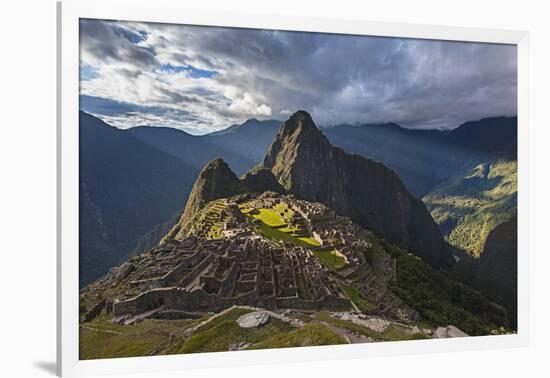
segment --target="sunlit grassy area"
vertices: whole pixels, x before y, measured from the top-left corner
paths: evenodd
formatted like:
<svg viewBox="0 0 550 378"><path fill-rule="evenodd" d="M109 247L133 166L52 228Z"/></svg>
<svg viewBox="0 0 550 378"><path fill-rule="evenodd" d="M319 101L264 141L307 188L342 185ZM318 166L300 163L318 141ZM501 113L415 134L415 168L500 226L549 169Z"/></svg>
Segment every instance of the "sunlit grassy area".
<svg viewBox="0 0 550 378"><path fill-rule="evenodd" d="M248 349L281 348L290 347L311 346L344 344L346 343L344 339L326 327L320 324L309 323L303 327L285 334L274 334L267 339L249 347Z"/></svg>
<svg viewBox="0 0 550 378"><path fill-rule="evenodd" d="M301 231L298 227L288 225L278 213L271 209L259 208L261 209L252 209L249 207L243 207L242 213L260 221L261 223L256 225L256 231L258 232L268 239L278 242L282 242L307 247L316 247L321 245L316 240L309 236L296 236L295 233Z"/></svg>
<svg viewBox="0 0 550 378"><path fill-rule="evenodd" d="M254 218L260 220L267 225L271 227L279 227L287 225L280 215L275 211L271 209L260 208L257 213L253 215Z"/></svg>
<svg viewBox="0 0 550 378"><path fill-rule="evenodd" d="M263 235L265 237L276 242L283 242L300 246L306 247L310 247L319 246L318 242L311 238L307 237L295 237L290 234L271 227L265 224L266 223L262 223L257 226L256 231Z"/></svg>
<svg viewBox="0 0 550 378"><path fill-rule="evenodd" d="M340 253L335 250L312 250L312 252L327 269L331 270L335 270L342 267L346 265L346 260L344 256Z"/></svg>
<svg viewBox="0 0 550 378"><path fill-rule="evenodd" d="M285 202L281 202L274 206L273 209L280 214L282 214L285 221L285 222L289 222L294 214L294 211L290 209L286 203Z"/></svg>
<svg viewBox="0 0 550 378"><path fill-rule="evenodd" d="M171 349L168 353L189 353L206 352L227 351L231 345L242 343L250 344L251 345L278 335L283 335L294 330L293 326L274 318L270 319L269 323L257 329L245 329L240 327L236 321L238 317L252 310L240 308L236 308L223 315L218 317L197 329L191 337L185 340L181 341L177 347Z"/></svg>

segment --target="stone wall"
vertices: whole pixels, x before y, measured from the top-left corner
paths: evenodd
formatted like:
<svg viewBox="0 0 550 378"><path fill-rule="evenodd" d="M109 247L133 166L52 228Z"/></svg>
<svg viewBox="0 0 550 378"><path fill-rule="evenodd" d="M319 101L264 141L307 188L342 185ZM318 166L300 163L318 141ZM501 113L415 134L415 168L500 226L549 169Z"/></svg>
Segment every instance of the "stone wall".
<svg viewBox="0 0 550 378"><path fill-rule="evenodd" d="M184 287L190 284L193 280L197 278L200 273L214 260L214 255L210 254L205 258L200 262L200 263L195 266L195 268L185 276L181 280L177 285L180 287Z"/></svg>
<svg viewBox="0 0 550 378"><path fill-rule="evenodd" d="M187 271L191 269L198 264L206 257L205 253L201 251L197 251L192 255L187 258L180 264L171 271L162 277L163 286L171 286L176 285L185 273Z"/></svg>
<svg viewBox="0 0 550 378"><path fill-rule="evenodd" d="M320 300L305 300L296 296L290 297L258 296L257 292L253 291L237 297L220 297L216 295L207 293L201 289L190 292L180 288L168 288L166 289L157 289L146 292L136 297L122 302L114 303L114 316L139 314L164 305L165 311L171 310L189 312L217 312L235 305L245 305L265 308L272 310L289 308L307 310L330 309L338 309L351 306L350 300L329 294Z"/></svg>

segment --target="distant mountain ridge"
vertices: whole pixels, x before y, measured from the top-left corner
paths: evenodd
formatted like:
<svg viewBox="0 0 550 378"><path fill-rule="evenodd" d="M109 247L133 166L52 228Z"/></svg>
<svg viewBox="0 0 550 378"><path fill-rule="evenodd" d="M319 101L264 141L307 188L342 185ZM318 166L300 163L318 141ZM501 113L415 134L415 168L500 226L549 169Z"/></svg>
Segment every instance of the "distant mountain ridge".
<svg viewBox="0 0 550 378"><path fill-rule="evenodd" d="M198 170L191 166L123 131L110 126L97 118L80 111L79 118L80 157L79 198L80 231L79 244L80 266L80 285L82 286L105 274L110 268L116 265L132 251L138 239L155 225L166 221L177 209L182 209Z"/></svg>
<svg viewBox="0 0 550 378"><path fill-rule="evenodd" d="M127 129L127 132L195 167L199 170L208 162L218 157L223 157L235 171L239 175L254 167L263 157L273 137L281 125L281 121L273 120L260 121L255 119L250 119L241 124L233 125L223 130L200 136L195 136L174 128L144 126Z"/></svg>
<svg viewBox="0 0 550 378"><path fill-rule="evenodd" d="M353 126L349 125L342 125L323 130L332 143L348 152L352 152L383 163L396 172L405 183L410 192L421 198L435 187L456 175L464 173L481 163L498 158L514 160L517 148L517 117L494 117L475 121L467 122L452 130L447 131L423 129L406 129L394 123Z"/></svg>
<svg viewBox="0 0 550 378"><path fill-rule="evenodd" d="M464 173L485 161L497 158L515 160L517 148L517 117L493 117L465 123L452 130L418 129L407 129L395 123L351 125L341 124L333 127L323 128L323 132L333 145L382 163L396 172L403 181L411 193L420 198L430 192L433 188L460 173ZM237 174L241 175L261 161L283 121L250 119L240 124L234 124L225 129L201 136L194 136L176 129L161 127L138 127L126 130L131 134L178 158L200 170L207 162L217 157L223 157Z"/></svg>

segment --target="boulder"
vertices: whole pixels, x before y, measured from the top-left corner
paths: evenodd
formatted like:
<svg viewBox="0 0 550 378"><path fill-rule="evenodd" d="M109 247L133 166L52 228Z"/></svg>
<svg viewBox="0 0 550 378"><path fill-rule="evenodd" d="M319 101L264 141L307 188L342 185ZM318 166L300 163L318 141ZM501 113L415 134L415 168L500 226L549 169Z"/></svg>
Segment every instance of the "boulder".
<svg viewBox="0 0 550 378"><path fill-rule="evenodd" d="M268 312L264 311L253 311L255 312L248 313L241 316L237 320L238 325L242 328L258 328L269 322L271 316Z"/></svg>
<svg viewBox="0 0 550 378"><path fill-rule="evenodd" d="M448 337L467 337L468 335L456 327L452 325L449 325L447 328L447 333Z"/></svg>
<svg viewBox="0 0 550 378"><path fill-rule="evenodd" d="M436 339L441 338L446 338L465 337L470 336L465 333L456 327L452 325L450 325L446 327L438 327L432 336L432 338Z"/></svg>

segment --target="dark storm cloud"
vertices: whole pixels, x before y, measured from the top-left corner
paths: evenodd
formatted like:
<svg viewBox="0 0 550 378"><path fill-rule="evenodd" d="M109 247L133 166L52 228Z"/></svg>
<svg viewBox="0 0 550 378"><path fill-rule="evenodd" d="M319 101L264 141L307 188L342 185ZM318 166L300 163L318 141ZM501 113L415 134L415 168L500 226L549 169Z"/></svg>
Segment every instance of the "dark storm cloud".
<svg viewBox="0 0 550 378"><path fill-rule="evenodd" d="M153 102L164 107L177 107L204 119L212 120L212 128L220 128L247 118L282 118L297 109L309 110L319 125L343 123L397 122L409 127L454 127L465 121L491 116L516 114L517 109L516 46L487 44L341 35L329 34L184 26L160 24L106 23L91 21L82 30L83 51L89 59L83 59L83 64L92 65L91 59L103 67L99 74L125 75L121 69L139 73L132 83L133 87L122 90L106 80L90 80L85 90L102 95L111 93L128 102ZM190 66L198 72L216 72L198 81L183 70ZM158 75L159 67L180 67ZM182 122L182 128L191 126Z"/></svg>
<svg viewBox="0 0 550 378"><path fill-rule="evenodd" d="M114 22L82 19L80 22L80 45L81 51L89 55L99 61L115 61L132 64L140 66L147 66L154 65L156 61L154 53L154 49L137 46L138 43L144 40L147 36L145 32L141 32L130 29Z"/></svg>

